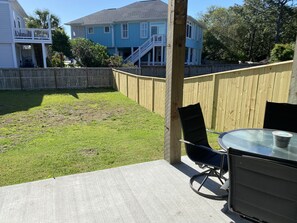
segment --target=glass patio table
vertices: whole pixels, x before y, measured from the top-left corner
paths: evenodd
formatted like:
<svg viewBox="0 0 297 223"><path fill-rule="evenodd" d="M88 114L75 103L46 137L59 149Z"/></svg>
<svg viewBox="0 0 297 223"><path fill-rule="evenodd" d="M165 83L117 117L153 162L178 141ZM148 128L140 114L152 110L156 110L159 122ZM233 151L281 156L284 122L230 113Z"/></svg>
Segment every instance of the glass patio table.
<svg viewBox="0 0 297 223"><path fill-rule="evenodd" d="M223 133L219 136L218 142L221 147L226 150L229 148L235 148L235 149L260 155L273 158L285 160L297 161L297 133L290 132L293 136L290 141L288 147L284 148L281 148L274 145L272 132L277 130L269 129L238 129L227 132Z"/></svg>

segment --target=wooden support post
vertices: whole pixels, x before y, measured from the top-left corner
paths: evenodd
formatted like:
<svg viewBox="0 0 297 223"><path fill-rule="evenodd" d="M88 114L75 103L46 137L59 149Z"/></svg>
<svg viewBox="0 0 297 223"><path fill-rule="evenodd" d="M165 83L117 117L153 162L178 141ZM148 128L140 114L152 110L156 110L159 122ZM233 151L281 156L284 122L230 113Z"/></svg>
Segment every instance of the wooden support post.
<svg viewBox="0 0 297 223"><path fill-rule="evenodd" d="M177 108L182 106L183 96L184 71L185 51L186 30L187 10L187 0L169 0L168 5L168 28L167 41L166 86L165 118L165 131L164 154L164 158L171 164L180 162L181 158L181 144L179 141L181 137L181 128Z"/></svg>
<svg viewBox="0 0 297 223"><path fill-rule="evenodd" d="M289 97L288 102L293 104L297 104L297 36L296 38L295 47L295 51L292 70L291 82L290 86Z"/></svg>

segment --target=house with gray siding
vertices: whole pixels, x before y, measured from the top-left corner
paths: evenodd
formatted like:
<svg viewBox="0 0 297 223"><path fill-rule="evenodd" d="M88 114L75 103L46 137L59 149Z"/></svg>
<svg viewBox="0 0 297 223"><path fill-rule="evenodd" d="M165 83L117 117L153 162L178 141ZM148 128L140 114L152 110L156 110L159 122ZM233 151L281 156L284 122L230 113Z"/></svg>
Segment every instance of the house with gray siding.
<svg viewBox="0 0 297 223"><path fill-rule="evenodd" d="M146 1L139 1L120 8L105 9L67 23L65 24L71 26L71 38L86 38L107 47L109 54L122 56L126 62L131 62L140 65L164 65L166 61L166 45L167 25L168 5L160 0L148 0ZM185 64L192 65L200 65L201 61L203 30L203 25L190 16L187 17L186 46L186 59Z"/></svg>
<svg viewBox="0 0 297 223"><path fill-rule="evenodd" d="M28 16L17 0L0 0L0 68L36 67L37 66L42 67L46 67L47 45L52 44L51 33L51 29L30 29L26 28L25 19Z"/></svg>

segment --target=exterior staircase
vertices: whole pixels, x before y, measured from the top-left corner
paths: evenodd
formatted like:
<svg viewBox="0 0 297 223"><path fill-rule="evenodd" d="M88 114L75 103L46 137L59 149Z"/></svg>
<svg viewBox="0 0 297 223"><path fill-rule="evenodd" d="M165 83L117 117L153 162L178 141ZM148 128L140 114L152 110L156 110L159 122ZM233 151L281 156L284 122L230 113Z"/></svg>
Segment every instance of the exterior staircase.
<svg viewBox="0 0 297 223"><path fill-rule="evenodd" d="M130 62L134 64L135 63L139 60L154 47L159 46L165 46L166 44L166 36L164 35L153 35L145 42L135 51L128 57L124 60L125 63Z"/></svg>

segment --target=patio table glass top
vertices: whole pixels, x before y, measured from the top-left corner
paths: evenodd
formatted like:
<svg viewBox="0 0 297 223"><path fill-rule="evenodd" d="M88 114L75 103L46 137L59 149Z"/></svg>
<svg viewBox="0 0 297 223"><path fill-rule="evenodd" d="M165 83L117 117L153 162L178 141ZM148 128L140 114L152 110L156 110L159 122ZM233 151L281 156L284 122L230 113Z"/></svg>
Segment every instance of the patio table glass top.
<svg viewBox="0 0 297 223"><path fill-rule="evenodd" d="M223 149L234 148L243 151L254 153L265 156L273 157L279 159L289 160L293 161L297 161L297 133L289 132L293 135L287 148L281 148L274 145L273 136L272 132L277 130L267 129L239 129L237 130L230 131L221 134L218 140L219 144Z"/></svg>

